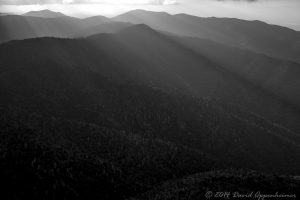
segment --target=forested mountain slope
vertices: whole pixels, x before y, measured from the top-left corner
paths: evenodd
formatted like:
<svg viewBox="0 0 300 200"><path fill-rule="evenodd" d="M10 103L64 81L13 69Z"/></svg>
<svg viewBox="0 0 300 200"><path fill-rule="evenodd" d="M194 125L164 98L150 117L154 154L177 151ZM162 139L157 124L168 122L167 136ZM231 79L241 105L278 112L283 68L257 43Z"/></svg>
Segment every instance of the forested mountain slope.
<svg viewBox="0 0 300 200"><path fill-rule="evenodd" d="M1 56L1 105L14 105L24 109L46 115L98 124L98 125L117 129L147 137L161 139L202 151L221 161L224 165L232 167L244 167L285 174L298 173L299 159L299 135L277 125L236 105L224 100L202 100L196 97L183 95L179 90L169 89L167 83L181 85L181 82L171 82L177 80L173 77L167 77L169 73L163 74L172 81L168 82L159 82L151 77L147 71L137 71L136 75L131 75L130 71L142 66L144 70L158 70L145 65L128 65L125 61L121 65L122 58L118 58L118 62L114 63L111 56L116 54L103 54L110 51L101 51L101 35L89 39L94 42L88 43L84 40L72 40L43 38L39 39L11 42L0 47ZM115 36L104 35L104 41L113 43L107 39ZM143 58L139 64L145 64ZM95 55L86 52L93 51ZM9 59L10 56L19 59ZM1 47L5 47L5 52ZM19 51L14 51L15 47ZM214 99L214 95L209 98ZM159 35L155 37L163 37ZM176 70L184 70L180 68Z"/></svg>

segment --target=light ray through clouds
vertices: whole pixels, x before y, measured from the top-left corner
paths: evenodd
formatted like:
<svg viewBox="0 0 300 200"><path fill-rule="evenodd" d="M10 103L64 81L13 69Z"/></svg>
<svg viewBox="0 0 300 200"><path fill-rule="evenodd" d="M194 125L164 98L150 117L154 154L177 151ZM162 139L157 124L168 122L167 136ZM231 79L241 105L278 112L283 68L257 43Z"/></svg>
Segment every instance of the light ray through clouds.
<svg viewBox="0 0 300 200"><path fill-rule="evenodd" d="M204 17L209 17L213 16L218 17L228 17L245 19L250 20L261 20L272 24L276 24L285 26L300 30L300 1L298 0L245 0L0 0L0 12L21 14L33 10L49 9L58 12L77 17L86 17L96 15L104 15L110 17L135 9L142 9L154 11L165 11L172 14L183 13Z"/></svg>

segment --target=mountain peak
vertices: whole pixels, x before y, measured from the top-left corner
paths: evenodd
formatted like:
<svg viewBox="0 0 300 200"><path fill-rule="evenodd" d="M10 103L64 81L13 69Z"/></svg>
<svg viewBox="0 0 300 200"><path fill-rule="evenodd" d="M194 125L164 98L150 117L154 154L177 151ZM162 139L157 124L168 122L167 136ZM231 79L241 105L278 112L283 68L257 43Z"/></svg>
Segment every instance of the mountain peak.
<svg viewBox="0 0 300 200"><path fill-rule="evenodd" d="M159 33L147 25L143 24L135 24L137 25L133 25L120 31L119 33L124 34L128 33L130 34L137 33L141 34L139 33L155 33L155 34Z"/></svg>
<svg viewBox="0 0 300 200"><path fill-rule="evenodd" d="M131 11L127 12L129 13L143 13L154 14L158 14L171 15L169 13L165 12L152 11L148 10L139 9L136 9Z"/></svg>
<svg viewBox="0 0 300 200"><path fill-rule="evenodd" d="M169 13L165 12L158 12L145 10L139 9L135 9L137 10L132 10L128 12L127 12L115 17L116 19L121 18L125 16L162 16L160 17L167 16L172 16Z"/></svg>
<svg viewBox="0 0 300 200"><path fill-rule="evenodd" d="M82 19L85 23L89 23L91 25L99 25L99 23L103 23L111 21L110 20L110 19L104 16L98 15L96 16L89 17Z"/></svg>
<svg viewBox="0 0 300 200"><path fill-rule="evenodd" d="M46 18L56 18L65 16L65 15L59 12L56 12L46 9L45 10L33 11L28 12L22 15L25 16L41 17Z"/></svg>

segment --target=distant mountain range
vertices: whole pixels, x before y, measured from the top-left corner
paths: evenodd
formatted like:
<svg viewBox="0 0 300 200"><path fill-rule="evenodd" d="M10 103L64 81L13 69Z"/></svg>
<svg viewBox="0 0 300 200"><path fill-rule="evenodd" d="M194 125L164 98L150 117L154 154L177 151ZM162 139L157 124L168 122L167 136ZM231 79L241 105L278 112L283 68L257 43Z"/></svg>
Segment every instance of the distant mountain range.
<svg viewBox="0 0 300 200"><path fill-rule="evenodd" d="M220 43L265 54L274 57L300 62L299 53L300 55L300 33L296 31L283 27L268 24L258 21L250 21L226 18L204 18L183 14L171 15L167 13L163 13L140 10L134 10L110 19L100 16L83 19L74 18L66 16L60 13L53 12L48 10L34 11L25 14L25 16L2 16L0 19L2 30L6 30L9 32L5 32L0 35L0 43L14 39L22 39L34 37L52 36L57 37L74 37L74 31L88 29L80 32L85 36L96 34L94 26L98 26L105 22L128 22L134 24L145 24L157 30L174 34L181 36L187 36L208 39ZM102 29L98 27L99 33L107 31L104 27L102 31ZM32 16L40 18L31 18L27 16ZM18 26L11 25L16 23ZM89 35L89 29L91 32Z"/></svg>
<svg viewBox="0 0 300 200"><path fill-rule="evenodd" d="M149 11L138 10L132 11L113 18L113 20L122 21L138 24L143 23L155 29L183 36L189 36L209 39L217 42L250 50L272 56L296 61L300 61L299 55L300 53L300 33L296 31L283 27L272 25L270 25L260 21L248 21L230 18L203 18L184 14L172 15L165 13L157 13Z"/></svg>
<svg viewBox="0 0 300 200"><path fill-rule="evenodd" d="M41 17L44 18L55 18L63 17L67 16L59 12L54 12L50 10L46 10L48 9L44 10L36 11L31 11L23 14L23 16Z"/></svg>
<svg viewBox="0 0 300 200"><path fill-rule="evenodd" d="M249 192L258 190L267 193L279 192L299 195L300 182L292 177L300 174L300 67L298 53L299 33L286 28L270 25L257 21L247 21L234 19L208 18L135 10L110 19L100 16L83 19L74 18L47 11L34 12L29 16L0 16L0 23L0 61L0 174L5 193L10 197L43 199L47 198L78 199L156 199L165 200L182 198L199 199L205 198L206 191L216 191Z"/></svg>

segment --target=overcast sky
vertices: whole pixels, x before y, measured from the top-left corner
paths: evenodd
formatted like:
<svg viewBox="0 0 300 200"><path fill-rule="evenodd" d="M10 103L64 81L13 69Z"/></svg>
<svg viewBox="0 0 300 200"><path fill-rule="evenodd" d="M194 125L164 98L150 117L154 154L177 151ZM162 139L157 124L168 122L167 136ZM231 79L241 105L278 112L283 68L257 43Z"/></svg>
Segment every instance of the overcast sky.
<svg viewBox="0 0 300 200"><path fill-rule="evenodd" d="M97 15L113 16L133 9L143 9L157 11L166 11L170 13L185 13L205 17L213 16L220 17L232 17L253 20L261 20L266 22L285 26L300 30L300 0L0 0L0 12L21 14L28 11L33 10L50 9L54 11L62 12L65 14L79 17L83 17Z"/></svg>

